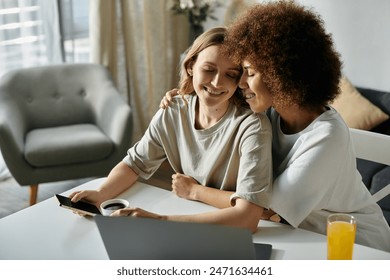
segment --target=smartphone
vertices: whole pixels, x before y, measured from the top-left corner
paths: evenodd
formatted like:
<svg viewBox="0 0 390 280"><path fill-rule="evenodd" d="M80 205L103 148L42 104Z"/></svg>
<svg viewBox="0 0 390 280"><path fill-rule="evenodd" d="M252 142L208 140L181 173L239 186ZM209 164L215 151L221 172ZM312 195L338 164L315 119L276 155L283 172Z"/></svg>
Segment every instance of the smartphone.
<svg viewBox="0 0 390 280"><path fill-rule="evenodd" d="M99 209L94 205L86 202L81 201L75 202L77 203L72 202L70 198L57 194L55 195L60 203L59 207L60 206L69 209L77 211L90 216L101 215L101 213Z"/></svg>

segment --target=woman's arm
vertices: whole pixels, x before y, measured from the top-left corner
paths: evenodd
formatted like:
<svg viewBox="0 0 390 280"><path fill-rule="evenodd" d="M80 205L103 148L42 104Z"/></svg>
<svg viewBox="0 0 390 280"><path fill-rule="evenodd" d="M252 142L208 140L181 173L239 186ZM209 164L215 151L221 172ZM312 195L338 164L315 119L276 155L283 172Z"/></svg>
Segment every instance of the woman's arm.
<svg viewBox="0 0 390 280"><path fill-rule="evenodd" d="M167 216L162 218L166 220L179 221L193 222L210 223L218 224L241 227L249 229L252 232L256 232L258 224L263 212L263 208L246 200L242 199L237 199L234 206L218 210L213 212L209 212L192 215L183 215Z"/></svg>
<svg viewBox="0 0 390 280"><path fill-rule="evenodd" d="M263 208L243 199L238 198L234 206L210 212L190 215L168 215L168 216L152 213L139 208L129 208L121 209L113 213L112 216L128 216L150 218L172 221L183 222L211 223L245 228L252 232L256 232L258 224L263 212Z"/></svg>
<svg viewBox="0 0 390 280"><path fill-rule="evenodd" d="M140 141L127 151L127 156L112 169L104 183L96 190L87 190L71 194L72 201L76 202L82 199L99 206L105 200L115 197L132 186L141 173L147 174L151 174L157 169L159 165L164 159L165 152L161 145L154 139L158 139L153 134L155 131L155 127L159 125L161 115L158 111L150 123L149 127Z"/></svg>
<svg viewBox="0 0 390 280"><path fill-rule="evenodd" d="M115 197L124 191L131 187L138 178L138 175L125 163L121 161L112 169L107 178L100 187L96 190L86 190L78 192L72 193L70 196L73 202L76 202L82 199L94 204L98 206L104 201L111 198Z"/></svg>
<svg viewBox="0 0 390 280"><path fill-rule="evenodd" d="M172 174L172 191L178 196L185 199L199 201L210 205L219 208L225 208L231 206L230 201L230 196L235 192L228 191L212 188L199 184L196 180L189 176L180 173Z"/></svg>

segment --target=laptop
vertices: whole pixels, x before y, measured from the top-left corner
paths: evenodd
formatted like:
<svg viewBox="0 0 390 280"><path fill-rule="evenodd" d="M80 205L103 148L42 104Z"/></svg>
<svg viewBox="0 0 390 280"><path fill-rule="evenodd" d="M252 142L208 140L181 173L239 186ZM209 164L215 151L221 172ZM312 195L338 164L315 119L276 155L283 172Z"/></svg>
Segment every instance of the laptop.
<svg viewBox="0 0 390 280"><path fill-rule="evenodd" d="M242 259L246 260L263 259L267 260L270 259L272 248L271 244L255 243L252 242L252 235L249 230L233 227L211 224L180 222L164 221L144 218L122 217L113 217L97 215L94 218L98 228L110 260L213 260Z"/></svg>

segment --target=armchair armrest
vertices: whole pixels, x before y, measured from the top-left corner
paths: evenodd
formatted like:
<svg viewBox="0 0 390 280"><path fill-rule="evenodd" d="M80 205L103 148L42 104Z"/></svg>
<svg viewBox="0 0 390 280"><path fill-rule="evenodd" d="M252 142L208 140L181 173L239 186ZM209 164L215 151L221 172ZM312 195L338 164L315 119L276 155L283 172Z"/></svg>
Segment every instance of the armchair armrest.
<svg viewBox="0 0 390 280"><path fill-rule="evenodd" d="M132 111L130 106L125 102L115 86L108 70L104 66L101 65L95 66L95 70L89 78L91 82L87 83L86 88L87 94L88 96L88 91L94 91L93 98L92 97L88 99L91 105L95 120L95 122L99 127L115 144L123 146L124 143L129 143L124 146L129 146L131 142L132 128Z"/></svg>
<svg viewBox="0 0 390 280"><path fill-rule="evenodd" d="M26 168L31 168L25 160L23 155L24 147L24 136L26 129L26 125L25 116L18 110L14 108L10 108L9 103L5 104L0 101L0 146L3 156L8 168L12 174L18 173L22 170Z"/></svg>
<svg viewBox="0 0 390 280"><path fill-rule="evenodd" d="M96 106L95 109L96 123L102 130L105 134L111 138L114 143L119 144L126 142L131 143L132 127L132 111L130 106L125 103L121 96L117 92L107 93L108 90L116 91L114 88L112 89L105 89L106 93L105 97L102 101L102 106ZM122 129L126 127L129 129Z"/></svg>

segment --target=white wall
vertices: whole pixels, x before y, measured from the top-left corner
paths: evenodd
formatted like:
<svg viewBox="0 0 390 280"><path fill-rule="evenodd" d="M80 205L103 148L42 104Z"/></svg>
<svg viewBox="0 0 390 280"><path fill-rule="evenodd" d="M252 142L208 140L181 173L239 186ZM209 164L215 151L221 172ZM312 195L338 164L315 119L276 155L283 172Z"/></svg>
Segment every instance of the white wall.
<svg viewBox="0 0 390 280"><path fill-rule="evenodd" d="M327 31L333 34L334 41L337 49L341 54L344 66L343 71L355 85L388 91L390 91L390 0L298 0L301 4L311 7L321 15L324 20Z"/></svg>

